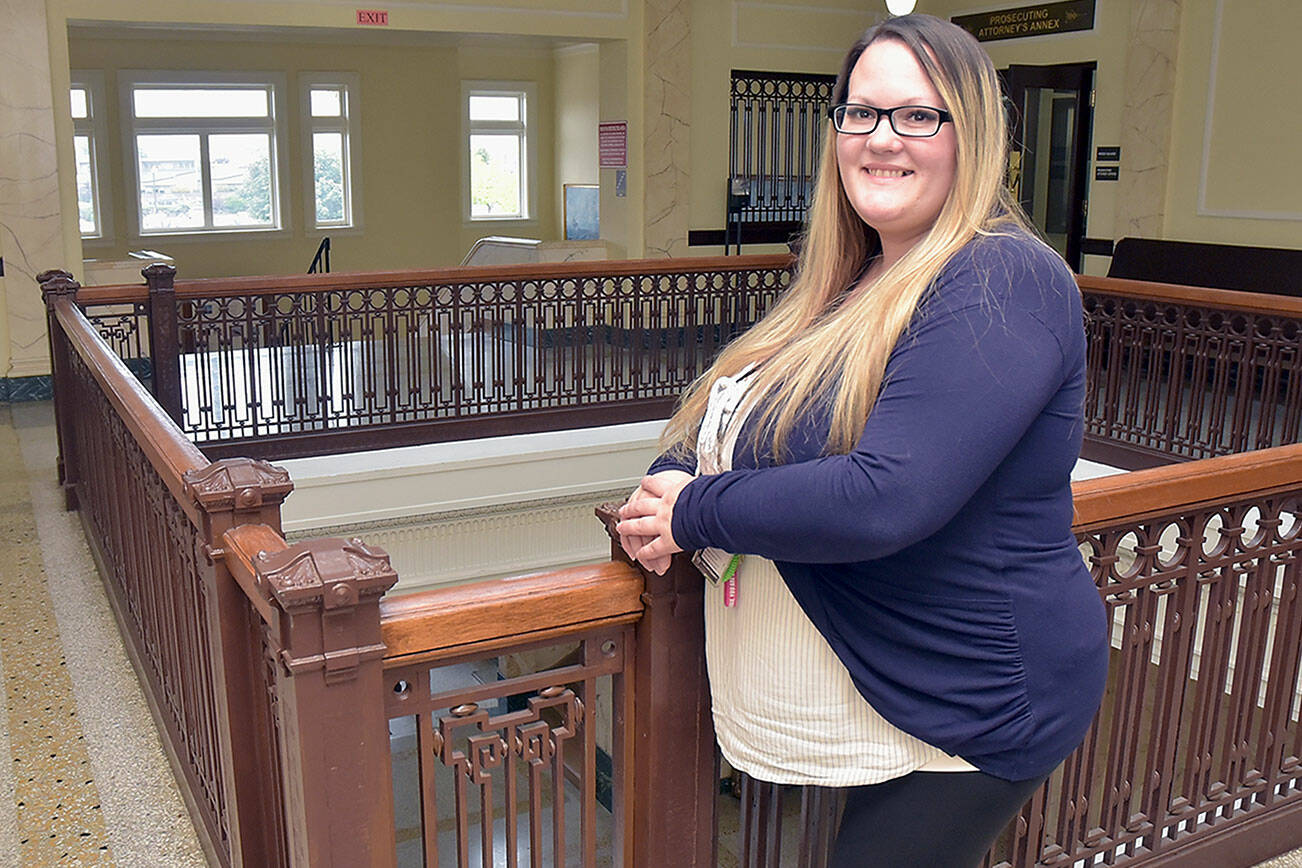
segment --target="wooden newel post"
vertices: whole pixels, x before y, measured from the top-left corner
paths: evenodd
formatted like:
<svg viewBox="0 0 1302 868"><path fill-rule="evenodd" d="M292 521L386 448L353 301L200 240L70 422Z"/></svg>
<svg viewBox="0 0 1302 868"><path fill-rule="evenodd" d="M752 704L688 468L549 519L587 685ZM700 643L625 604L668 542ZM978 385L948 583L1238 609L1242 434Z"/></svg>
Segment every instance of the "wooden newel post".
<svg viewBox="0 0 1302 868"><path fill-rule="evenodd" d="M176 267L163 263L154 263L141 270L148 287L148 318L153 394L158 403L177 424L183 427L183 413L180 372L180 353L177 304L174 286Z"/></svg>
<svg viewBox="0 0 1302 868"><path fill-rule="evenodd" d="M635 627L634 776L633 836L635 868L712 868L714 861L714 809L719 786L704 648L704 579L686 554L679 554L663 577L645 570L644 614ZM598 511L612 537L612 559L629 563L613 532L615 505L605 504Z"/></svg>
<svg viewBox="0 0 1302 868"><path fill-rule="evenodd" d="M65 507L71 511L77 508L76 485L79 478L75 452L75 439L72 435L72 426L75 422L69 354L71 350L56 317L55 306L59 300L64 299L74 302L80 285L68 271L54 269L41 272L36 276L47 312L47 332L51 362L51 368L58 454L57 463L58 480L64 491Z"/></svg>
<svg viewBox="0 0 1302 868"><path fill-rule="evenodd" d="M280 532L280 506L294 488L286 470L248 457L218 461L201 470L187 472L184 477L189 492L204 517L199 532L208 561L205 584L210 641L214 663L214 690L219 702L218 719L226 724L220 731L225 778L229 800L231 849L246 866L274 866L283 835L275 784L276 770L274 728L268 705L263 647L263 621L246 594L233 578L224 558L223 543L225 532L242 525L265 525Z"/></svg>
<svg viewBox="0 0 1302 868"><path fill-rule="evenodd" d="M312 868L392 868L396 863L390 750L384 700L383 653L380 631L379 599L398 580L386 554L357 540L321 539L298 543L276 553L265 552L255 559L279 616L269 634L269 645L275 660L284 796L291 865Z"/></svg>

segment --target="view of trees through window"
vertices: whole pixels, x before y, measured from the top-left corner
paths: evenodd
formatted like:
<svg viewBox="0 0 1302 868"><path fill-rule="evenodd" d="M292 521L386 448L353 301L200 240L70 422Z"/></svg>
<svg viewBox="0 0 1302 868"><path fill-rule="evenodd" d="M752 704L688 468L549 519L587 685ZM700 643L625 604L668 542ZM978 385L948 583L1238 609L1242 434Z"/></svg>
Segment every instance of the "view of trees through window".
<svg viewBox="0 0 1302 868"><path fill-rule="evenodd" d="M473 90L469 93L467 106L468 121L470 215L472 219L520 219L528 216L526 172L527 160L526 93L521 91Z"/></svg>

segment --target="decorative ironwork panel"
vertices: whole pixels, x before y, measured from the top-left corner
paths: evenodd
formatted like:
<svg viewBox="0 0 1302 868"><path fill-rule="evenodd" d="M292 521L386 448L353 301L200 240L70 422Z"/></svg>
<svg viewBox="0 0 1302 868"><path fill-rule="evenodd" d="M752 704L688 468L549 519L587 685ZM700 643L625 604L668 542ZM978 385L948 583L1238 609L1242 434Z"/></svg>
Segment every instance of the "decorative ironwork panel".
<svg viewBox="0 0 1302 868"><path fill-rule="evenodd" d="M1296 373L1302 354L1302 321L1292 316L1250 313L1170 302L1131 299L1087 291L1083 294L1088 345L1086 435L1158 456L1193 459L1229 454L1298 442L1302 420L1302 380Z"/></svg>
<svg viewBox="0 0 1302 868"><path fill-rule="evenodd" d="M617 758L623 754L626 653L632 640L629 629L597 631L565 646L520 646L493 656L388 668L391 691L388 701L393 761L399 864L403 866L578 866L589 868L622 863L625 769Z"/></svg>
<svg viewBox="0 0 1302 868"><path fill-rule="evenodd" d="M1302 645L1302 601L1299 597L1301 541L1299 516L1302 490L1268 497L1230 499L1201 509L1174 513L1079 534L1080 544L1111 617L1112 666L1104 704L1081 748L1060 768L1017 823L1007 864L1142 863L1227 826L1257 817L1270 808L1302 801L1302 731L1299 725L1299 649Z"/></svg>
<svg viewBox="0 0 1302 868"><path fill-rule="evenodd" d="M204 560L197 531L135 441L79 355L73 351L68 358L74 401L82 414L70 433L78 459L77 495L90 542L105 572L105 583L163 721L165 733L180 764L203 821L225 865L230 863L229 816L221 762L219 727L207 618L208 602L200 568Z"/></svg>
<svg viewBox="0 0 1302 868"><path fill-rule="evenodd" d="M742 271L693 270L686 262L681 272L624 276L525 279L220 297L179 305L184 430L200 443L448 419L486 418L676 398L732 337L758 320L790 281L787 267Z"/></svg>
<svg viewBox="0 0 1302 868"><path fill-rule="evenodd" d="M731 77L729 144L729 179L747 181L750 194L749 204L742 208L739 216L742 223L802 223L812 198L824 128L836 76L732 70Z"/></svg>
<svg viewBox="0 0 1302 868"><path fill-rule="evenodd" d="M86 305L83 309L87 319L113 351L142 383L148 384L151 376L151 357L148 322L147 302L132 302L106 305Z"/></svg>

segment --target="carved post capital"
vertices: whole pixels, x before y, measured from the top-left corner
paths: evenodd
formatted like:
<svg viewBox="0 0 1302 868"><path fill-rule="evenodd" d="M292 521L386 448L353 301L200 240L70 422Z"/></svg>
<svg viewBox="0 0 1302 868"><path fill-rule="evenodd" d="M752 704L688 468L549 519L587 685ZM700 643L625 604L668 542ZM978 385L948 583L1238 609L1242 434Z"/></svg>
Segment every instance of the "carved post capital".
<svg viewBox="0 0 1302 868"><path fill-rule="evenodd" d="M392 587L398 577L391 565L388 554L381 549L368 546L359 539L320 538L296 543L277 553L263 553L258 557L259 575L265 582L270 595L285 609L319 604L325 610L350 608L369 598L377 598Z"/></svg>
<svg viewBox="0 0 1302 868"><path fill-rule="evenodd" d="M174 265L163 263L153 263L140 270L151 291L160 290L172 290L177 270Z"/></svg>
<svg viewBox="0 0 1302 868"><path fill-rule="evenodd" d="M70 272L59 269L51 269L40 272L35 276L40 287L43 300L48 310L58 298L71 298L75 301L75 296L81 285L74 278Z"/></svg>
<svg viewBox="0 0 1302 868"><path fill-rule="evenodd" d="M266 505L279 505L294 488L288 472L265 461L246 458L231 458L214 462L204 469L187 471L183 477L189 494L205 512L242 511L258 509Z"/></svg>
<svg viewBox="0 0 1302 868"><path fill-rule="evenodd" d="M328 685L355 678L363 664L383 659L384 647L379 635L379 598L398 581L386 553L354 539L323 538L300 542L276 553L261 553L257 558L257 579L272 601L284 612L274 643L279 646L278 659L291 676L321 670Z"/></svg>

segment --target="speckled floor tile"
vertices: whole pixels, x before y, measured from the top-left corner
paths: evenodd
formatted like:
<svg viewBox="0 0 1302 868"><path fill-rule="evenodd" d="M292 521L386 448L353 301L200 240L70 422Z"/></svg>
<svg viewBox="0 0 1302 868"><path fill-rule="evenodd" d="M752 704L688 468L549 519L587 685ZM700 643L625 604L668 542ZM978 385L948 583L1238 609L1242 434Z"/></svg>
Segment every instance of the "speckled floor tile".
<svg viewBox="0 0 1302 868"><path fill-rule="evenodd" d="M20 441L47 580L88 751L115 862L125 868L205 868L208 864L179 792L140 687L124 649L103 588L86 545L77 513L64 511L55 473L56 443L49 404L15 404L10 412Z"/></svg>
<svg viewBox="0 0 1302 868"><path fill-rule="evenodd" d="M0 555L0 656L3 660L8 738L16 812L17 852L20 864L33 866L114 864L96 787L42 565L38 537L17 438L5 408L0 429Z"/></svg>

